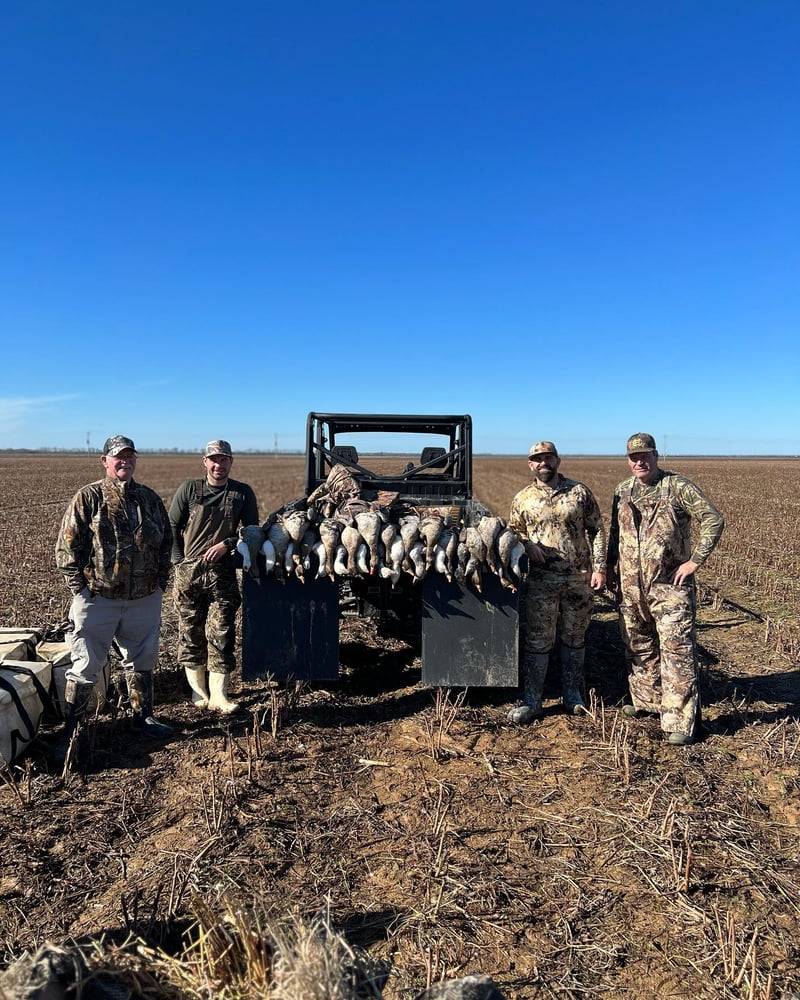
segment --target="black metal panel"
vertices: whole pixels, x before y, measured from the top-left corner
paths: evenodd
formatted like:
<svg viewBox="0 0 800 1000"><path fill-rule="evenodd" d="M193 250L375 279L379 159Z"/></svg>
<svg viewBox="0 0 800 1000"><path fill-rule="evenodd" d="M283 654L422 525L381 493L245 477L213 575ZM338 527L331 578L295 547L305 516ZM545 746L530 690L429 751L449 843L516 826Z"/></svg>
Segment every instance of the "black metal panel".
<svg viewBox="0 0 800 1000"><path fill-rule="evenodd" d="M518 594L503 586L495 575L483 574L483 593L479 594L470 586L463 588L438 573L429 573L423 583L422 653L422 683L431 686L514 687L518 686Z"/></svg>
<svg viewBox="0 0 800 1000"><path fill-rule="evenodd" d="M328 579L303 582L292 576L283 584L270 574L259 583L244 572L242 591L243 600L242 675L245 680L269 675L279 680L295 679L302 680L333 681L339 678L339 602L337 585Z"/></svg>

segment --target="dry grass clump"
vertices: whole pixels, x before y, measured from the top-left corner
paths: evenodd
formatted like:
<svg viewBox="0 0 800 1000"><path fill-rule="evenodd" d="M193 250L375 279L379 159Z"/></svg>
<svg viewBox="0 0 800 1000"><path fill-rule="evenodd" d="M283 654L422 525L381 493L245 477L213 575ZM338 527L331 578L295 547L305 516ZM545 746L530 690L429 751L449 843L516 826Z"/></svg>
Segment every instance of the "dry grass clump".
<svg viewBox="0 0 800 1000"><path fill-rule="evenodd" d="M349 944L334 927L327 908L308 920L296 912L278 916L267 913L258 903L246 908L228 901L219 910L198 895L190 906L196 920L185 935L185 949L177 956L132 937L111 952L96 950L93 961L95 977L112 978L148 1000L317 1000L368 1000L382 997L381 987L386 978L385 970Z"/></svg>

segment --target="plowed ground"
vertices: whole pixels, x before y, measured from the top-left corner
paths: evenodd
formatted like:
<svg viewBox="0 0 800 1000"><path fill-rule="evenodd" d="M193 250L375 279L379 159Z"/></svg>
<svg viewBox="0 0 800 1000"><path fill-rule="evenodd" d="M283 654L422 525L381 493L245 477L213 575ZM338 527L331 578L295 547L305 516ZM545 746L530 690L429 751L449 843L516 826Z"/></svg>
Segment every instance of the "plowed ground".
<svg viewBox="0 0 800 1000"><path fill-rule="evenodd" d="M175 739L164 747L131 741L124 707L107 712L92 726L92 766L64 781L48 764L56 730L51 726L0 787L0 965L43 941L104 940L105 961L125 964L117 947L132 935L178 956L196 916L238 908L309 915L327 906L337 927L392 969L384 995L405 999L429 983L479 970L491 974L507 997L780 997L800 988L798 857L799 691L796 649L773 643L774 632L798 617L791 591L764 583L774 574L796 579L800 568L797 545L799 463L693 460L666 464L690 475L714 497L729 521L725 541L704 572L699 629L706 734L693 748L669 749L651 721L624 723L618 709L627 688L615 609L600 598L588 639L587 680L592 692L591 713L576 719L561 714L555 680L548 684L547 716L530 729L514 729L505 720L516 694L509 690L452 692L446 700L421 687L416 651L360 622L343 630L341 683L294 693L261 682L233 687L247 711L228 721L192 710L174 663L176 622L167 599L157 686L158 713L177 728ZM69 600L51 560L58 524L69 495L102 472L96 457L0 456L0 626L49 627L64 619ZM255 487L263 514L303 492L300 458L243 455L233 473ZM478 458L475 492L496 513L506 514L512 496L528 479L522 459ZM136 476L169 499L180 480L201 472L198 458L143 455ZM590 484L607 513L614 484L626 474L623 460L566 458L561 471ZM718 576L713 561L756 559L742 548L757 532L765 547L774 536L778 549L756 586ZM760 523L765 482L794 516L795 531Z"/></svg>

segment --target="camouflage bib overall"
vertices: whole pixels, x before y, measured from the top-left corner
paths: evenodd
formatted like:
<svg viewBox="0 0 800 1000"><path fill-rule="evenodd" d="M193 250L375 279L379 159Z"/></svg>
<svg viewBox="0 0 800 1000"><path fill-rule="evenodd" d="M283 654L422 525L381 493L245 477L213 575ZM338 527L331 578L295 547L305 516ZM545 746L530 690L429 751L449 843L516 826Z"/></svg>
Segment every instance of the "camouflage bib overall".
<svg viewBox="0 0 800 1000"><path fill-rule="evenodd" d="M699 699L695 645L695 590L693 581L687 586L676 586L671 582L677 568L690 557L687 538L678 521L680 514L670 497L669 480L664 477L658 489L643 496L634 496L630 489L619 497L619 574L622 597L620 613L630 657L630 688L634 707L660 714L664 732L692 733L699 713Z"/></svg>
<svg viewBox="0 0 800 1000"><path fill-rule="evenodd" d="M216 564L204 562L201 556L216 540L233 535L234 497L227 492L220 505L203 506L205 481L198 479L195 485L196 494L184 532L185 558L175 566L174 595L179 621L178 661L183 667L229 673L235 666L235 620L241 599L232 555L227 555Z"/></svg>

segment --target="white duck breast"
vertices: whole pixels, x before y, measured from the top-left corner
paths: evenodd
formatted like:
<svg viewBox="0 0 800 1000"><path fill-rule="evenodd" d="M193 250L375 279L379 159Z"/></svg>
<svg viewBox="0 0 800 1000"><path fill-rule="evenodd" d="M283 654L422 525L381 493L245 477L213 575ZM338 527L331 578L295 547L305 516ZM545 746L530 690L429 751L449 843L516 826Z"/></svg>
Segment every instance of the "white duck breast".
<svg viewBox="0 0 800 1000"><path fill-rule="evenodd" d="M294 567L294 543L290 540L284 555L284 569L286 576L291 575Z"/></svg>
<svg viewBox="0 0 800 1000"><path fill-rule="evenodd" d="M236 551L238 551L242 557L242 567L244 571L249 572L251 568L252 562L250 551L245 541L240 538L236 545Z"/></svg>
<svg viewBox="0 0 800 1000"><path fill-rule="evenodd" d="M315 575L315 579L321 579L327 576L326 565L326 554L325 547L322 541L320 540L313 546L312 553L317 559L317 570Z"/></svg>
<svg viewBox="0 0 800 1000"><path fill-rule="evenodd" d="M445 528L440 535L435 548L434 561L434 567L436 571L443 574L449 582L452 582L453 576L453 568L452 561L458 541L458 534L451 528Z"/></svg>
<svg viewBox="0 0 800 1000"><path fill-rule="evenodd" d="M398 580L401 571L403 562L405 555L403 540L398 534L394 539L388 552L387 558L391 566L393 573L397 573Z"/></svg>
<svg viewBox="0 0 800 1000"><path fill-rule="evenodd" d="M359 544L356 551L356 568L357 572L364 576L370 576L369 551L367 543L362 540Z"/></svg>
<svg viewBox="0 0 800 1000"><path fill-rule="evenodd" d="M346 576L348 572L347 555L347 551L344 545L340 543L337 547L334 562L334 571L337 576Z"/></svg>
<svg viewBox="0 0 800 1000"><path fill-rule="evenodd" d="M435 515L426 515L420 520L419 527L419 535L425 544L425 549L426 569L430 569L433 564L436 545L444 526L442 517Z"/></svg>
<svg viewBox="0 0 800 1000"><path fill-rule="evenodd" d="M413 545L408 555L415 581L421 581L426 574L427 567L426 564L426 550L425 543L419 538Z"/></svg>
<svg viewBox="0 0 800 1000"><path fill-rule="evenodd" d="M268 575L273 570L276 562L276 553L273 543L266 537L261 547L261 551L264 557L265 563L265 571Z"/></svg>

